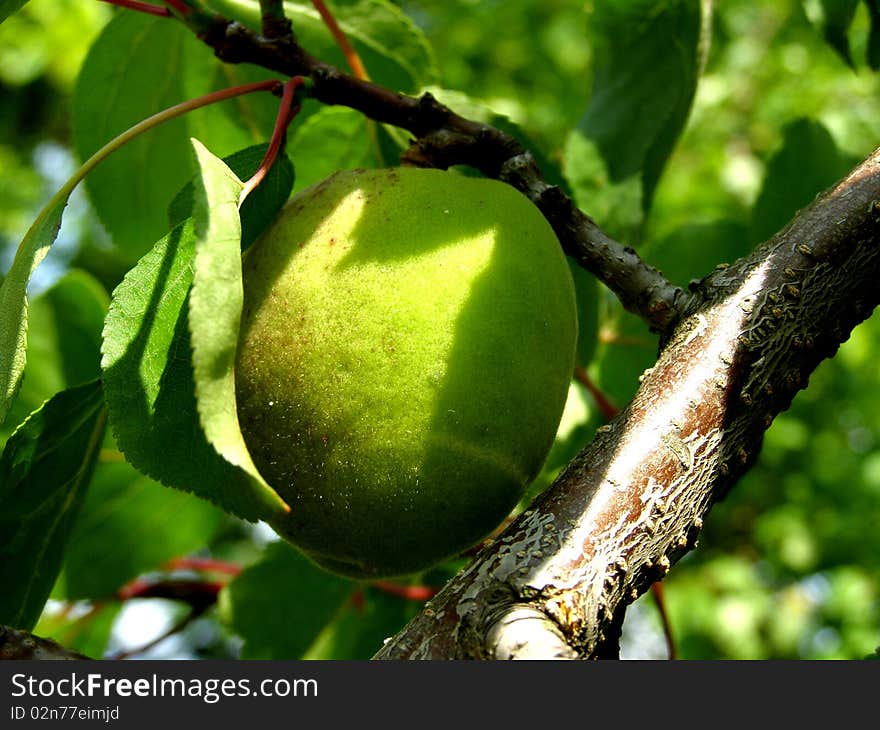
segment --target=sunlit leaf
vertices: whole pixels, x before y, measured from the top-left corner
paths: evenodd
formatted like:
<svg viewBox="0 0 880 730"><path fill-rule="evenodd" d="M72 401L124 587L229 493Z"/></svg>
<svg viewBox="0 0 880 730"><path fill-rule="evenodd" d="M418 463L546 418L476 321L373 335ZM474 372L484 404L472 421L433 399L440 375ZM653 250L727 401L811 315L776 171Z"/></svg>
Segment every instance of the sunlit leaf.
<svg viewBox="0 0 880 730"><path fill-rule="evenodd" d="M287 154L280 154L261 182L247 197L240 209L242 248L249 246L263 231L273 219L290 195L294 181L294 168ZM222 160L239 179L246 180L256 172L265 155L268 144L259 144L235 152ZM193 215L195 196L195 182L190 180L181 190L170 203L168 214L170 229Z"/></svg>
<svg viewBox="0 0 880 730"><path fill-rule="evenodd" d="M18 391L26 364L27 312L27 285L31 275L40 262L45 258L49 248L57 236L67 198L62 198L43 211L28 231L19 247L10 270L0 285L0 423L4 420Z"/></svg>
<svg viewBox="0 0 880 730"><path fill-rule="evenodd" d="M10 432L29 414L55 393L69 387L95 379L100 373L100 335L109 300L106 291L91 275L79 270L72 270L30 303L27 345L27 365L20 391L10 410L6 426Z"/></svg>
<svg viewBox="0 0 880 730"><path fill-rule="evenodd" d="M119 448L138 470L166 485L190 491L245 519L254 520L268 518L276 509L266 502L262 490L255 492L250 478L222 458L208 442L201 428L196 405L186 301L192 281L195 251L195 234L191 219L177 227L140 260L114 292L103 335L103 376L111 425Z"/></svg>
<svg viewBox="0 0 880 730"><path fill-rule="evenodd" d="M236 407L234 367L243 298L241 259L241 228L237 203L245 186L227 166L194 139L193 145L200 173L196 178L194 216L196 237L195 250L195 270L189 302L189 325L192 345L196 400L202 428L209 442L224 459L245 473L251 481L255 495L259 494L268 507L283 510L283 502L261 477L249 454L240 430Z"/></svg>

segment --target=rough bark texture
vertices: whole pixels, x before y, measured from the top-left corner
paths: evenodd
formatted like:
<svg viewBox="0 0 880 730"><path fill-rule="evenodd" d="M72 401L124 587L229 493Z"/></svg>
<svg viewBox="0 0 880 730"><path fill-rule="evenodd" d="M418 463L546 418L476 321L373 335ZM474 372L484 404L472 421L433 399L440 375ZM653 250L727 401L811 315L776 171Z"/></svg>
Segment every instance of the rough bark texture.
<svg viewBox="0 0 880 730"><path fill-rule="evenodd" d="M51 640L39 637L29 633L0 625L0 660L84 660L89 658L65 648Z"/></svg>
<svg viewBox="0 0 880 730"><path fill-rule="evenodd" d="M880 210L880 153L876 153L831 191L821 197L771 240L735 265L718 268L696 287L680 324L669 332L656 365L644 374L636 397L561 474L557 481L381 650L376 658L595 658L617 642L621 611L694 546L708 510L750 466L760 449L763 433L806 381L819 362L833 355L857 323L867 317L880 299Z"/></svg>

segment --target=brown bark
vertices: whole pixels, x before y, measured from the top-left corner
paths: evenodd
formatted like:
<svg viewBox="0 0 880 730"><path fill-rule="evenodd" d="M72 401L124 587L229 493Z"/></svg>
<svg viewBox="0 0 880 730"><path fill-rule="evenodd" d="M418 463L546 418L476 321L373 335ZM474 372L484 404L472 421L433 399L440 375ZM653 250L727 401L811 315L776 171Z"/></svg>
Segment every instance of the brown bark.
<svg viewBox="0 0 880 730"><path fill-rule="evenodd" d="M0 660L81 660L88 659L88 657L65 648L50 639L41 638L27 632L17 630L7 626L0 625Z"/></svg>

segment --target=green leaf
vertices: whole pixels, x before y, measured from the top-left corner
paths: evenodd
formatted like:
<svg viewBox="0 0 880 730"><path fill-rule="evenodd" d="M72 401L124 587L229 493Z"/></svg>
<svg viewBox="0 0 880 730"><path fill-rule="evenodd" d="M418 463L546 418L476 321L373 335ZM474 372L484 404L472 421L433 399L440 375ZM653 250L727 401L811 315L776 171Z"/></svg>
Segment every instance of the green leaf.
<svg viewBox="0 0 880 730"><path fill-rule="evenodd" d="M855 68L850 46L849 33L860 0L818 0L811 3L805 3L807 14L812 23L820 28L826 41L840 56L849 67Z"/></svg>
<svg viewBox="0 0 880 730"><path fill-rule="evenodd" d="M261 477L249 454L240 430L236 406L234 367L243 300L241 260L241 230L237 203L245 186L227 166L196 140L191 140L201 174L196 178L194 221L196 233L195 271L189 303L189 325L191 337L196 398L201 425L209 442L221 456L249 477L256 497L263 500L269 509L285 511L286 505Z"/></svg>
<svg viewBox="0 0 880 730"><path fill-rule="evenodd" d="M184 117L188 133L184 141L188 150L190 136L202 140L219 156L224 157L244 148L267 141L273 129L279 106L279 97L269 93L258 93L237 97L227 102L212 105L192 111ZM205 44L189 37L182 45L182 55L177 72L180 77L182 99L193 99L217 90L272 79L285 80L277 73L253 64L228 64L220 62ZM187 168L195 172L190 160L186 160Z"/></svg>
<svg viewBox="0 0 880 730"><path fill-rule="evenodd" d="M67 195L62 195L41 212L26 234L17 251L11 267L0 287L0 424L4 421L21 384L21 379L26 365L27 327L27 285L32 273L47 254L59 231L64 208L67 203Z"/></svg>
<svg viewBox="0 0 880 730"><path fill-rule="evenodd" d="M427 38L414 22L396 5L388 0L336 0L328 3L343 29L349 36L362 58L367 70L374 79L382 79L382 84L403 91L414 91L423 85L432 83L437 75L436 64ZM315 16L314 6L310 3L294 3L299 13ZM322 21L320 35L326 39L328 35ZM339 53L334 41L334 55ZM299 24L294 20L294 26L299 30ZM285 3L286 11L289 4Z"/></svg>
<svg viewBox="0 0 880 730"><path fill-rule="evenodd" d="M849 163L840 153L831 135L821 123L802 117L790 123L783 130L783 142L768 163L763 186L752 211L751 240L756 243L767 239L789 222L796 212L813 200L817 194L838 180L848 169Z"/></svg>
<svg viewBox="0 0 880 730"><path fill-rule="evenodd" d="M591 22L595 47L592 89L588 107L578 127L585 137L595 143L613 181L618 182L639 174L643 185L642 204L645 211L649 210L655 188L665 164L685 124L695 92L700 68L701 4L692 0L670 0L661 4L651 0L603 0L596 3Z"/></svg>
<svg viewBox="0 0 880 730"><path fill-rule="evenodd" d="M280 154L260 184L248 196L240 208L242 248L246 248L255 241L272 220L289 197L294 181L294 167L286 154ZM222 160L241 181L250 178L257 170L265 155L268 144L261 144L252 146L234 153ZM168 214L171 229L193 214L195 194L195 184L193 179L184 186L170 204Z"/></svg>
<svg viewBox="0 0 880 730"><path fill-rule="evenodd" d="M9 16L16 12L26 4L28 0L0 0L0 24Z"/></svg>
<svg viewBox="0 0 880 730"><path fill-rule="evenodd" d="M646 259L660 270L673 283L686 289L691 280L704 278L718 263L732 263L750 251L753 245L747 225L734 220L724 219L689 224L682 226L660 240L652 241L645 249L644 254Z"/></svg>
<svg viewBox="0 0 880 730"><path fill-rule="evenodd" d="M33 632L36 635L50 638L66 648L80 653L88 657L99 659L103 657L112 632L114 622L122 607L122 603L104 603L94 607L84 616L69 617L69 611L63 610L59 612L44 612Z"/></svg>
<svg viewBox="0 0 880 730"><path fill-rule="evenodd" d="M180 491L166 488L139 473L124 461L98 464L67 549L61 579L61 593L68 600L110 598L127 582L148 571L158 569L169 560L194 551L206 545L222 521L223 513L205 501Z"/></svg>
<svg viewBox="0 0 880 730"><path fill-rule="evenodd" d="M866 54L866 60L870 68L875 71L880 70L880 0L866 0L869 16L870 24L868 34Z"/></svg>
<svg viewBox="0 0 880 730"><path fill-rule="evenodd" d="M596 384L614 405L620 408L631 400L639 385L639 378L646 369L656 363L658 337L650 331L646 323L640 318L624 310L617 300L606 293L601 314L602 337L595 353L591 370Z"/></svg>
<svg viewBox="0 0 880 730"><path fill-rule="evenodd" d="M139 13L124 12L116 15L92 46L79 74L73 98L73 137L77 152L84 159L108 141L140 120L183 100L179 66L185 43L196 42L184 25ZM187 128L185 120L175 119L128 143L89 175L86 182L91 201L117 246L135 260L166 230L165 212L172 194L180 188L192 174L187 141Z"/></svg>
<svg viewBox="0 0 880 730"><path fill-rule="evenodd" d="M52 395L64 389L97 378L100 373L100 335L109 299L102 285L85 271L73 270L66 274L50 288L30 303L27 349L27 363L20 391L9 413L10 430Z"/></svg>
<svg viewBox="0 0 880 730"><path fill-rule="evenodd" d="M66 543L86 490L102 440L106 419L100 382L93 382L58 393L25 421L9 439L0 458L0 584L5 588L0 594L0 623L28 630L34 626L59 572Z"/></svg>
<svg viewBox="0 0 880 730"><path fill-rule="evenodd" d="M336 170L378 166L379 162L369 127L370 122L360 113L341 107L326 107L309 117L296 132L289 145L290 153L296 164L296 190L304 189L322 180Z"/></svg>
<svg viewBox="0 0 880 730"><path fill-rule="evenodd" d="M241 655L247 659L297 659L303 657L325 628L350 601L354 583L321 570L288 544L276 541L268 546L262 559L239 575L221 593L219 607L222 618L245 642Z"/></svg>
<svg viewBox="0 0 880 730"><path fill-rule="evenodd" d="M399 631L417 612L421 605L418 601L411 601L390 595L367 585L355 589L350 599L344 603L332 622L325 626L302 658L322 660L340 659L345 660L367 660L373 657L381 648L385 640Z"/></svg>
<svg viewBox="0 0 880 730"><path fill-rule="evenodd" d="M565 176L575 201L579 207L601 223L604 230L614 237L634 244L638 242L644 219L642 200L642 185L638 175L632 175L621 181L612 180L600 151L592 140L585 137L583 132L576 129L571 132L566 142L563 159Z"/></svg>
<svg viewBox="0 0 880 730"><path fill-rule="evenodd" d="M103 333L103 376L110 422L119 448L136 469L168 486L186 490L211 501L227 511L248 520L267 519L277 513L277 505L266 503L265 490L255 490L249 477L220 457L207 441L200 424L196 406L186 300L192 283L195 251L195 234L191 219L179 225L140 260L114 292Z"/></svg>

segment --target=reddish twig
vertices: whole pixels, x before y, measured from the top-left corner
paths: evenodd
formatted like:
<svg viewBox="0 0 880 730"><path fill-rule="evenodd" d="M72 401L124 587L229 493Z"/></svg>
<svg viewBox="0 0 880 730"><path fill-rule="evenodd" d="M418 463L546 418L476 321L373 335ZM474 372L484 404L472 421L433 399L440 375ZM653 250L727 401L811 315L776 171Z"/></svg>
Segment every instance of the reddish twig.
<svg viewBox="0 0 880 730"><path fill-rule="evenodd" d="M120 7L133 10L144 13L164 17L171 17L173 13L166 7L160 6L138 0L101 0L104 2Z"/></svg>
<svg viewBox="0 0 880 730"><path fill-rule="evenodd" d="M294 76L284 84L282 98L269 146L259 167L253 176L245 182L239 198L239 206L256 186L257 187L264 178L278 154L288 126L299 110L299 105L294 106L293 103L297 89L304 84L304 78L300 76Z"/></svg>
<svg viewBox="0 0 880 730"><path fill-rule="evenodd" d="M323 21L328 28L345 56L346 60L354 76L359 79L369 81L369 76L359 55L350 42L326 4L321 0L312 0L312 3L320 15Z"/></svg>
<svg viewBox="0 0 880 730"><path fill-rule="evenodd" d="M117 593L117 597L121 602L137 598L159 598L180 601L188 604L195 610L203 611L208 607L216 602L217 598L225 583L217 581L185 580L172 579L152 581L137 579L122 587Z"/></svg>
<svg viewBox="0 0 880 730"><path fill-rule="evenodd" d="M576 380L587 389L595 401L604 418L609 421L619 413L619 409L592 380L586 370L579 366L575 368L574 375Z"/></svg>
<svg viewBox="0 0 880 730"><path fill-rule="evenodd" d="M667 645L668 658L671 660L677 659L677 653L671 625L666 607L662 583L658 581L652 584L651 589L659 614Z"/></svg>
<svg viewBox="0 0 880 730"><path fill-rule="evenodd" d="M192 570L202 572L214 572L232 576L236 576L241 573L242 569L240 565L234 563L208 558L184 557L179 557L167 562L165 567L169 570Z"/></svg>
<svg viewBox="0 0 880 730"><path fill-rule="evenodd" d="M439 589L428 586L418 585L403 585L389 581L375 581L370 584L379 590L391 595L415 601L426 601L436 595Z"/></svg>

